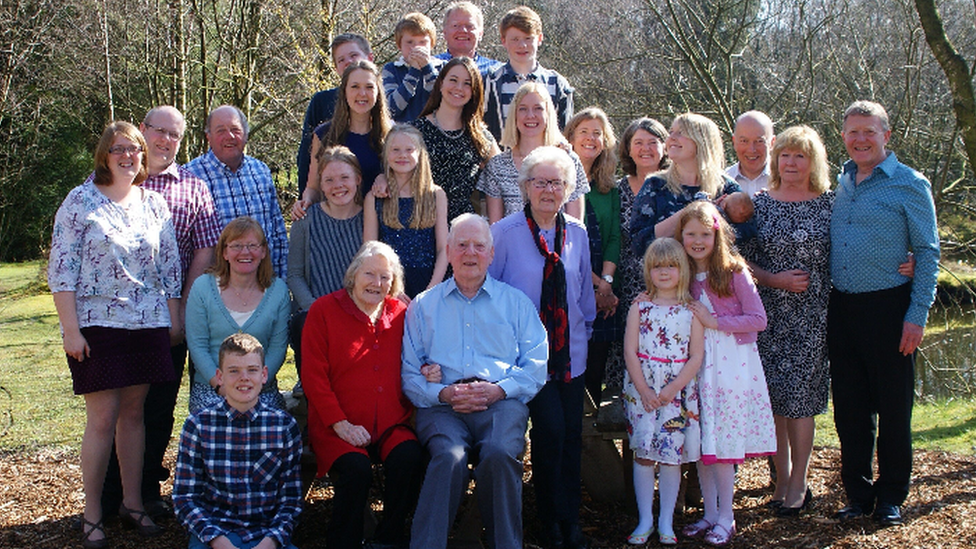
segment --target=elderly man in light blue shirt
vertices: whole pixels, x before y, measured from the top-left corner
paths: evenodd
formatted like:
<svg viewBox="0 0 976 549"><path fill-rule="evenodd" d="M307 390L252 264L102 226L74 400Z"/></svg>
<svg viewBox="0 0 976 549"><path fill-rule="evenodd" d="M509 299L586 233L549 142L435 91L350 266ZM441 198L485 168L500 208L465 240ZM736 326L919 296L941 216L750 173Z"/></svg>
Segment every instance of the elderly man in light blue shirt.
<svg viewBox="0 0 976 549"><path fill-rule="evenodd" d="M522 548L521 496L524 440L528 416L527 404L545 383L548 357L547 335L535 307L524 293L486 275L495 251L487 221L473 214L463 214L454 220L446 248L455 276L416 297L408 309L403 345L403 391L417 407L417 433L431 456L412 527L411 548L444 548L467 480L467 465L472 449L478 449L478 464L474 473L479 484L478 501L491 548Z"/></svg>

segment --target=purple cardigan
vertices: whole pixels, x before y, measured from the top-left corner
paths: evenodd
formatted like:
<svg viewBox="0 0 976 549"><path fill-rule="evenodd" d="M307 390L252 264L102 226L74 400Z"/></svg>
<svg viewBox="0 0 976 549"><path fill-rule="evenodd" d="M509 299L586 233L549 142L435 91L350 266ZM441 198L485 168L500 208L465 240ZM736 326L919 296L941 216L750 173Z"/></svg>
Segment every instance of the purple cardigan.
<svg viewBox="0 0 976 549"><path fill-rule="evenodd" d="M595 297L591 276L589 244L584 224L567 215L565 249L563 254L567 283L567 299L571 363L571 376L574 378L584 373L586 367L588 344L596 314ZM545 261L535 244L523 211L519 211L504 218L490 227L494 242L494 259L488 271L491 276L523 291L531 300L538 311L540 304L541 288ZM540 231L551 247L555 233L554 229Z"/></svg>
<svg viewBox="0 0 976 549"><path fill-rule="evenodd" d="M761 300L751 277L748 273L743 271L734 274L732 282L733 295L726 297L719 297L710 289L704 280L693 279L690 288L691 295L696 299L700 299L704 291L707 295L714 309L713 315L717 317L718 323L718 330L733 333L738 344L756 343L758 332L764 330L767 324L767 317Z"/></svg>

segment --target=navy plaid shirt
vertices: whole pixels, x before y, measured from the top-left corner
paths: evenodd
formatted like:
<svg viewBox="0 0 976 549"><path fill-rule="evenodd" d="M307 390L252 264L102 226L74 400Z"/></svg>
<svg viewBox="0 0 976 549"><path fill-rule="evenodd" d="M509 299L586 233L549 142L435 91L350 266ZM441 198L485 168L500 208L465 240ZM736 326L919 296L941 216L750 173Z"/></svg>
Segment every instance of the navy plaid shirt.
<svg viewBox="0 0 976 549"><path fill-rule="evenodd" d="M211 149L207 153L192 160L184 167L208 184L216 208L221 230L237 217L244 215L251 216L261 225L269 245L273 269L277 276L284 279L287 275L287 262L288 244L287 233L277 197L277 192L267 165L253 157L245 155L242 163L236 172L231 170L217 158Z"/></svg>
<svg viewBox="0 0 976 549"><path fill-rule="evenodd" d="M215 406L199 410L187 419L181 437L172 493L176 514L192 535L209 544L214 538L231 533L238 535L244 542L270 537L281 547L287 546L301 510L302 494L300 463L302 449L301 434L295 419L285 412L257 403L254 408L242 413L229 406L226 400Z"/></svg>
<svg viewBox="0 0 976 549"><path fill-rule="evenodd" d="M555 107L560 131L564 128L573 115L573 89L565 78L556 71L544 68L537 64L535 70L525 75L520 75L515 72L510 63L506 63L485 77L485 107L484 120L489 130L497 141L501 141L501 135L511 102L519 87L526 82L537 82L546 86Z"/></svg>

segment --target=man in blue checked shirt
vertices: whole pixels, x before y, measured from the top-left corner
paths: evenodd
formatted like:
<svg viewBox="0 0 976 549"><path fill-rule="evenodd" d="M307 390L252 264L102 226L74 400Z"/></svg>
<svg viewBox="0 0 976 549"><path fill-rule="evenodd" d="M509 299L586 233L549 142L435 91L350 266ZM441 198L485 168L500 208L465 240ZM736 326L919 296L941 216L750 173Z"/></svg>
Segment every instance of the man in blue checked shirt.
<svg viewBox="0 0 976 549"><path fill-rule="evenodd" d="M259 341L251 335L236 332L223 341L219 353L218 390L225 398L220 404L194 412L186 421L181 438L172 495L177 516L190 533L189 549L296 549L290 540L301 508L302 494L300 463L302 449L301 434L295 419L286 412L263 405L258 398L269 373L264 363L264 351Z"/></svg>
<svg viewBox="0 0 976 549"><path fill-rule="evenodd" d="M266 236L271 253L272 264L275 274L284 279L287 275L287 260L288 246L287 233L270 170L266 164L244 153L248 138L248 124L245 116L238 108L230 105L222 105L213 110L208 117L205 132L211 150L187 163L185 168L208 184L215 205L221 229L238 216L250 216L260 224Z"/></svg>
<svg viewBox="0 0 976 549"><path fill-rule="evenodd" d="M850 159L842 169L830 220L832 288L828 309L828 343L835 422L842 453L841 476L849 503L835 515L843 521L870 514L881 527L902 524L900 508L908 493L912 467L911 418L914 394L914 357L923 335L929 309L934 300L940 252L935 210L929 182L921 174L899 162L895 154L886 149L891 133L887 114L880 104L859 100L845 110L842 134ZM912 253L917 261L913 279L899 272L899 266ZM871 466L877 445L878 475L875 479Z"/></svg>

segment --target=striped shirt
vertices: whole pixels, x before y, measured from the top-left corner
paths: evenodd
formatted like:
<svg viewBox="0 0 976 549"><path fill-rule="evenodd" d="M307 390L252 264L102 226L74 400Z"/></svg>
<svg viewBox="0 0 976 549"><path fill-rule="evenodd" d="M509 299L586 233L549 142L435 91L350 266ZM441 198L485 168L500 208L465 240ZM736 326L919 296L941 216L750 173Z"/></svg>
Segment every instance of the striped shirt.
<svg viewBox="0 0 976 549"><path fill-rule="evenodd" d="M890 151L887 158L874 168L869 177L856 184L857 165L848 160L840 176L832 211L830 231L831 243L830 258L832 283L837 290L847 293L864 293L893 288L910 282L912 286L910 305L904 320L919 326L926 325L928 310L934 301L940 251L934 204L930 184L924 176L898 161L894 153ZM898 274L898 266L905 261L909 251L914 253L916 261L914 279Z"/></svg>
<svg viewBox="0 0 976 549"><path fill-rule="evenodd" d="M287 233L270 170L266 164L253 157L245 155L241 165L235 172L223 164L210 149L207 153L194 159L186 165L186 169L207 183L215 205L221 230L237 217L246 215L255 219L262 227L270 249L273 269L278 277L285 278L287 271L287 260L288 246Z"/></svg>
<svg viewBox="0 0 976 549"><path fill-rule="evenodd" d="M350 219L335 219L324 212L319 204L308 209L308 215L292 224L287 283L300 310L308 310L316 299L342 288L345 271L363 242L363 216L361 211Z"/></svg>
<svg viewBox="0 0 976 549"><path fill-rule="evenodd" d="M537 65L535 70L525 75L516 74L510 63L506 63L485 77L485 109L484 120L493 136L500 141L501 135L511 102L518 88L526 82L537 82L546 86L555 107L560 131L564 128L573 115L573 90L566 79L557 72Z"/></svg>
<svg viewBox="0 0 976 549"><path fill-rule="evenodd" d="M420 70L408 64L402 56L395 61L385 64L382 71L382 77L384 89L388 102L391 116L396 122L409 122L419 117L432 91L436 79L443 62L436 58L431 58L429 63Z"/></svg>
<svg viewBox="0 0 976 549"><path fill-rule="evenodd" d="M300 466L302 447L301 434L295 419L287 413L258 403L247 412L239 412L224 401L193 413L186 419L179 446L172 495L176 514L192 535L209 544L216 537L230 533L238 534L245 542L270 537L281 547L288 545L301 509L302 493Z"/></svg>

